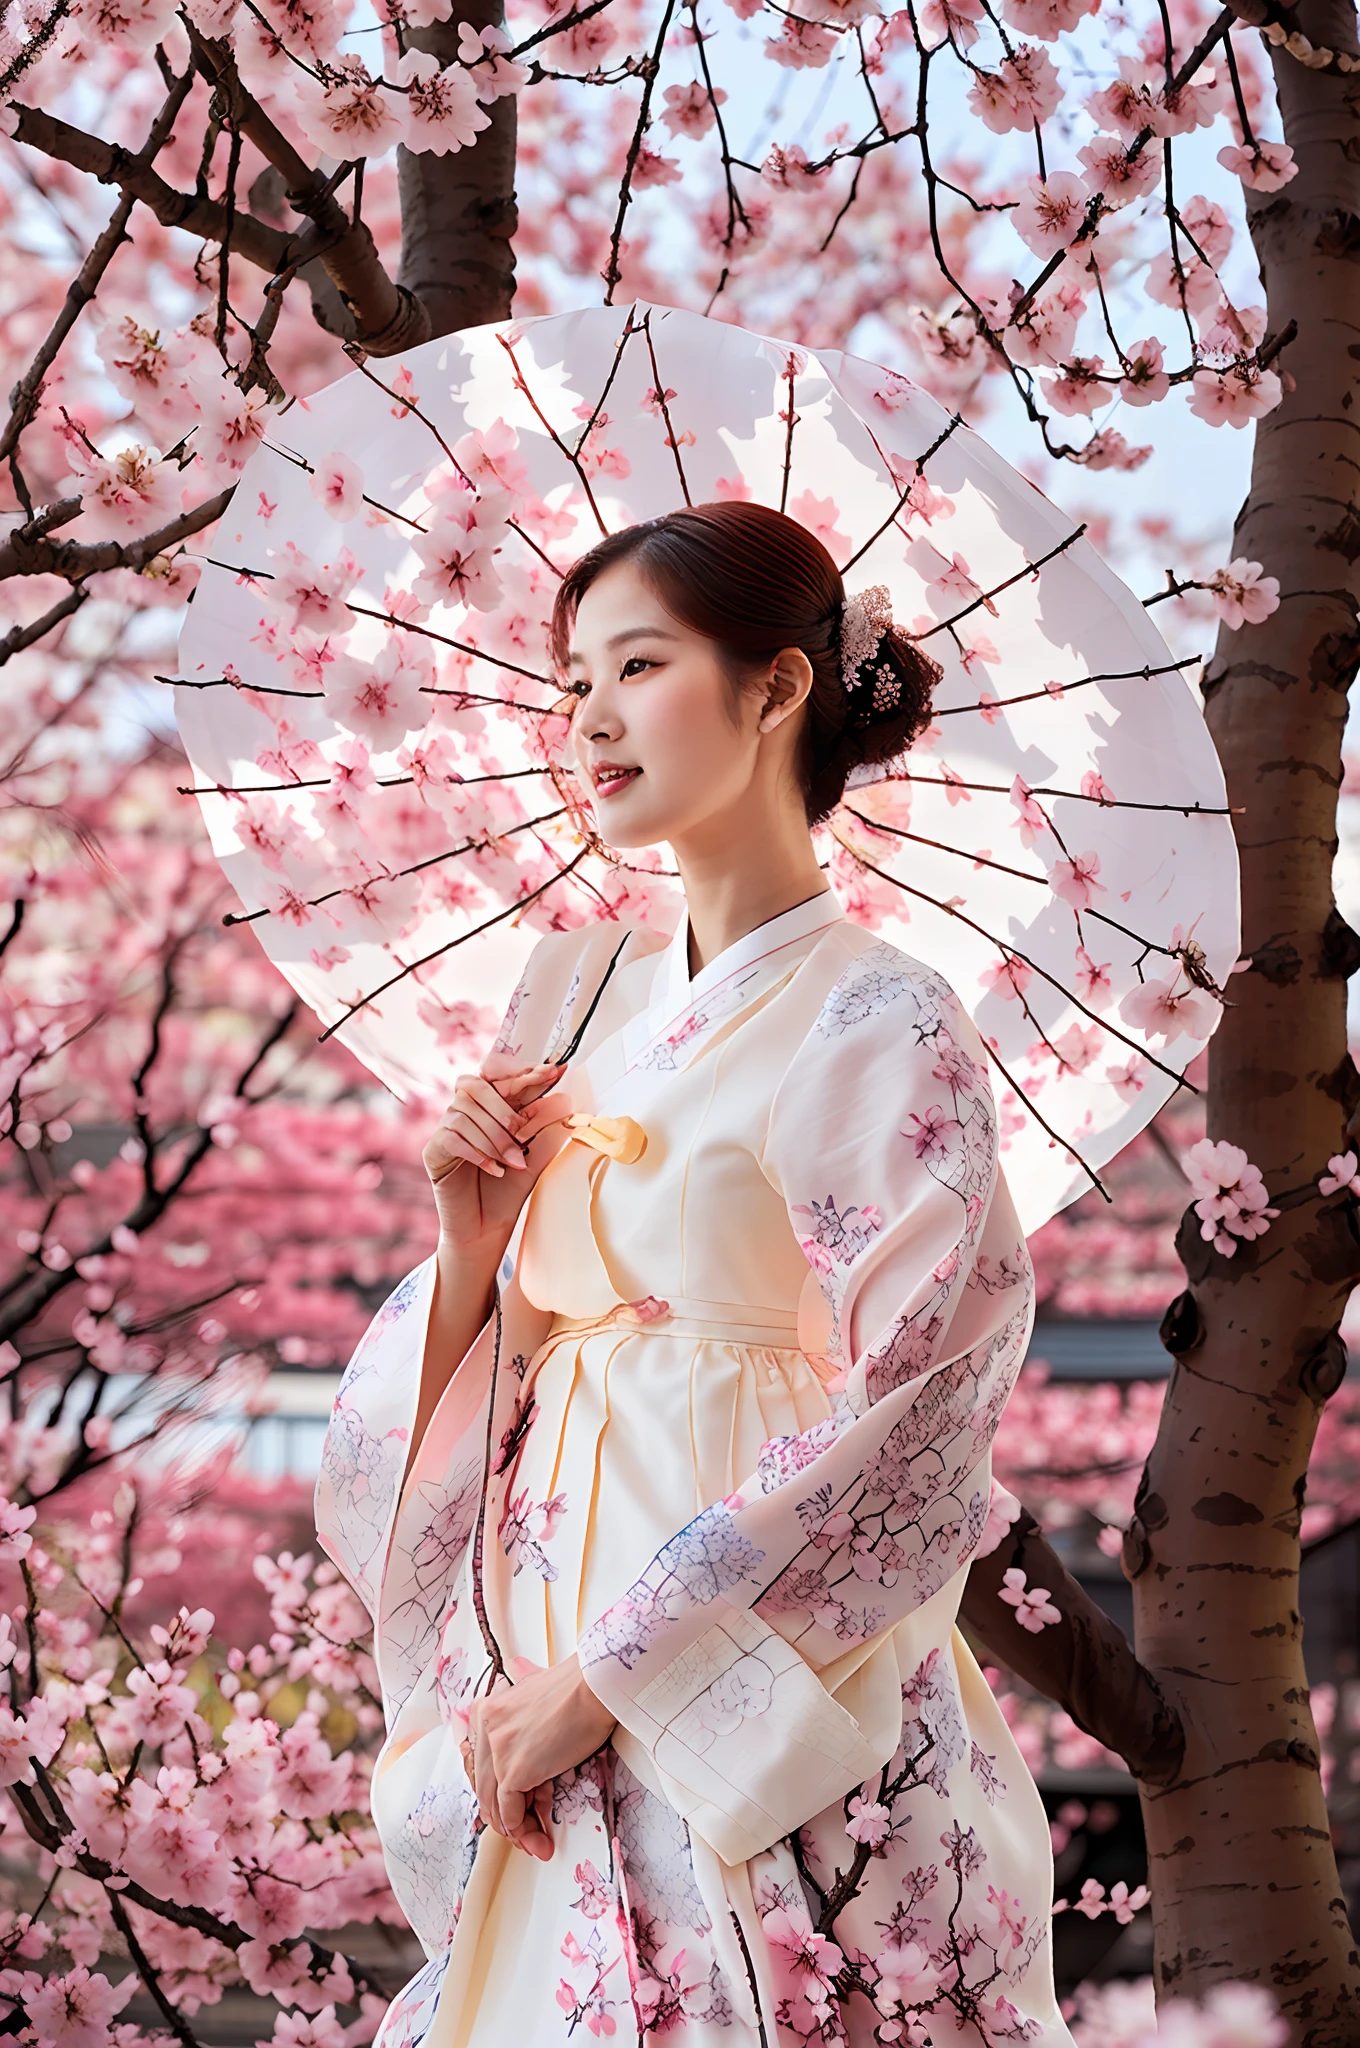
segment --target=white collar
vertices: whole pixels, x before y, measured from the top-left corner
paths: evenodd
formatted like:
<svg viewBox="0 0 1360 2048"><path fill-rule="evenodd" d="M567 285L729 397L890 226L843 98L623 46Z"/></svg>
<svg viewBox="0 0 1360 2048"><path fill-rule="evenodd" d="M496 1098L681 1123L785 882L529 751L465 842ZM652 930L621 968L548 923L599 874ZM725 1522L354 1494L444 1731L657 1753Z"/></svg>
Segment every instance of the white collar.
<svg viewBox="0 0 1360 2048"><path fill-rule="evenodd" d="M689 922L684 913L672 940L653 955L650 994L645 1004L587 1059L585 1066L595 1101L616 1076L640 1063L667 1071L693 1057L714 1023L750 1002L796 965L822 932L845 918L836 894L829 888L758 926L712 959L691 980L688 969ZM687 1049L678 1059L666 1055L663 1042L675 1039ZM661 1058L654 1056L657 1043L663 1044Z"/></svg>
<svg viewBox="0 0 1360 2048"><path fill-rule="evenodd" d="M660 958L644 1025L648 1039L669 1031L691 1005L711 996L723 985L779 954L789 955L792 950L845 916L835 892L829 888L764 922L706 963L692 979L689 972L689 918L683 912L676 931Z"/></svg>

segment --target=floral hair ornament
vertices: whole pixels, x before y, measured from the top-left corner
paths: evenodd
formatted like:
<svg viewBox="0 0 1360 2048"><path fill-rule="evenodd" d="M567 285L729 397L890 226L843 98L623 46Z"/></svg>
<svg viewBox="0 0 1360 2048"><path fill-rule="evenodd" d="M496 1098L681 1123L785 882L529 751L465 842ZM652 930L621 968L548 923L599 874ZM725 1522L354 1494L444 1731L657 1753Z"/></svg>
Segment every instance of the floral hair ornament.
<svg viewBox="0 0 1360 2048"><path fill-rule="evenodd" d="M458 1073L483 1055L537 935L602 920L672 929L684 901L666 848L620 858L583 826L548 637L553 600L565 569L602 535L692 504L747 499L782 510L817 536L853 584L840 626L850 721L860 730L894 708L892 621L939 667L931 724L891 763L860 765L815 845L848 916L948 978L990 1052L1001 1160L1027 1232L1080 1192L1167 1100L1218 1021L1219 991L1239 956L1236 857L1220 767L1196 698L1147 613L1065 515L930 395L881 365L642 302L477 326L357 369L274 420L218 527L182 632L176 713L212 844L265 952L321 1020L398 1096L446 1101ZM869 951L826 1029L850 1029L863 1006L895 998L895 954Z"/></svg>
<svg viewBox="0 0 1360 2048"><path fill-rule="evenodd" d="M852 725L861 726L896 709L900 699L900 679L891 662L874 660L893 622L890 590L880 583L846 597L841 616L839 630L840 674L850 707Z"/></svg>

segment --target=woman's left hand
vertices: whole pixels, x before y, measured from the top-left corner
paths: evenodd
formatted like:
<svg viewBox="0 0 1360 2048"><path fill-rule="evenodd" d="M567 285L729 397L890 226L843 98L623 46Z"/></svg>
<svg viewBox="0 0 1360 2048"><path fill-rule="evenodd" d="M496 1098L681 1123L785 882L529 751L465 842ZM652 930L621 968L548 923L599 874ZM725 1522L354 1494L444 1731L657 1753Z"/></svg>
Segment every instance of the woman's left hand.
<svg viewBox="0 0 1360 2048"><path fill-rule="evenodd" d="M473 1703L468 1717L473 1787L486 1823L540 1860L549 1860L554 1850L548 1827L552 1780L585 1761L606 1743L617 1723L583 1679L575 1653L547 1669L516 1659L514 1685L501 1684Z"/></svg>

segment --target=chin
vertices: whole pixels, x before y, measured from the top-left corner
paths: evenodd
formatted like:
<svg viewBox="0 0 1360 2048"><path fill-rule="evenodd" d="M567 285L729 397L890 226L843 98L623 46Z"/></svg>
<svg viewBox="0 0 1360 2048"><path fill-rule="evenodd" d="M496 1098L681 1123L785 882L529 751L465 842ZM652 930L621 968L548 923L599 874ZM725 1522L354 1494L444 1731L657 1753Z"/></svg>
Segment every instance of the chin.
<svg viewBox="0 0 1360 2048"><path fill-rule="evenodd" d="M634 851L664 843L668 836L664 829L651 826L644 822L636 823L601 819L597 814L596 831L599 838L605 845L617 851Z"/></svg>

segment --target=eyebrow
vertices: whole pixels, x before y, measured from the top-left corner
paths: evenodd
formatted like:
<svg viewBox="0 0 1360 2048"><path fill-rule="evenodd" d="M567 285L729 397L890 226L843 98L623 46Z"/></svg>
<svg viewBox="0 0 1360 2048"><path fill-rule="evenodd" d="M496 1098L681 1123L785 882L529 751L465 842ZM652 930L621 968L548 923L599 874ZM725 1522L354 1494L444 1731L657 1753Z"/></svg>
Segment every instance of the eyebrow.
<svg viewBox="0 0 1360 2048"><path fill-rule="evenodd" d="M640 637L662 638L674 641L677 635L665 628L638 625L623 629L610 637L606 644L607 650L612 652L627 641ZM571 649L568 654L568 666L583 662L585 657L578 649Z"/></svg>

